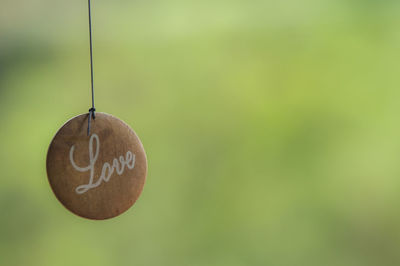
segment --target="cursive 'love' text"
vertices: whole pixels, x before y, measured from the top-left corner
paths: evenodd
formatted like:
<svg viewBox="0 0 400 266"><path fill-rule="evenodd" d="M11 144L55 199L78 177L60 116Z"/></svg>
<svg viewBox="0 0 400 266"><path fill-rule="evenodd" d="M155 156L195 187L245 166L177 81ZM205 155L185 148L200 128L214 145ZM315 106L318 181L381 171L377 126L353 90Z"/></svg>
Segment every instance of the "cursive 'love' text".
<svg viewBox="0 0 400 266"><path fill-rule="evenodd" d="M93 188L98 187L103 181L108 182L115 170L118 175L122 175L125 169L125 165L129 169L133 169L135 165L135 155L130 151L127 152L125 158L122 156L119 157L119 161L117 158L113 158L112 165L106 161L103 165L100 177L95 181L94 178L94 173L96 161L97 161L100 149L100 143L99 138L97 134L92 134L89 141L89 165L85 167L81 167L76 164L73 158L74 151L75 149L75 145L72 146L69 153L70 161L74 169L80 172L90 172L89 183L78 186L75 190L77 194L82 194ZM93 142L95 139L96 145L95 151L93 151Z"/></svg>

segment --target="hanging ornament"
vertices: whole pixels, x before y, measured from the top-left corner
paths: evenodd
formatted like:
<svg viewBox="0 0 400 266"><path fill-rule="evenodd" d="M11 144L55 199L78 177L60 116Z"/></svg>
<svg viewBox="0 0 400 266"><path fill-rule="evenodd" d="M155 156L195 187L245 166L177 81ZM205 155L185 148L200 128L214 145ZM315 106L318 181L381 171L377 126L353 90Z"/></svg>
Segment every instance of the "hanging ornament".
<svg viewBox="0 0 400 266"><path fill-rule="evenodd" d="M127 210L133 205L140 195L145 182L147 171L147 161L145 152L141 142L136 134L126 123L111 115L103 113L96 113L94 102L93 67L92 29L91 16L91 2L88 0L89 18L90 53L91 79L92 106L88 113L79 115L66 122L55 135L49 147L46 164L48 179L51 187L58 200L70 211L82 217L98 220L108 219L119 215Z"/></svg>

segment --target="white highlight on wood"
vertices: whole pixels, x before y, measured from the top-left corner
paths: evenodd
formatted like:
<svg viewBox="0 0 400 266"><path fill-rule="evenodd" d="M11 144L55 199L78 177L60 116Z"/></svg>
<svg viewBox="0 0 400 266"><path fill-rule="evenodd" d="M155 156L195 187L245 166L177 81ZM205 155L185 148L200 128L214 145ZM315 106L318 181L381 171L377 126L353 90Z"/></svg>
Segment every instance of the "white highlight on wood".
<svg viewBox="0 0 400 266"><path fill-rule="evenodd" d="M72 146L69 153L70 157L70 161L74 169L80 172L86 172L90 171L90 178L88 184L84 184L79 186L75 190L77 194L82 194L93 188L98 187L103 181L108 182L115 170L118 175L122 175L125 169L125 165L129 169L133 169L135 165L135 155L130 151L127 152L125 158L122 156L119 157L119 162L117 158L114 158L111 166L108 162L104 162L100 176L95 183L94 180L94 167L98 158L99 153L100 149L100 143L99 138L97 134L92 134L89 141L89 165L85 167L79 167L75 162L73 158L73 154L75 149L75 145ZM94 153L93 151L93 140L97 141L96 142L96 148Z"/></svg>

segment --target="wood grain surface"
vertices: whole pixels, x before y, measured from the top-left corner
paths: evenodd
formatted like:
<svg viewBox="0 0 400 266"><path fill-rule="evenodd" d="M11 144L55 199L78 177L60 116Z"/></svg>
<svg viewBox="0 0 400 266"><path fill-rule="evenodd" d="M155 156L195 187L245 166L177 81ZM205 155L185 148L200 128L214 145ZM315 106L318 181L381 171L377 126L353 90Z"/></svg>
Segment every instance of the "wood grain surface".
<svg viewBox="0 0 400 266"><path fill-rule="evenodd" d="M89 114L83 114L71 119L57 132L50 145L47 156L46 168L49 182L54 193L60 202L70 211L82 217L98 220L111 218L119 215L129 209L135 202L141 194L145 182L147 171L147 161L145 152L141 142L133 130L126 124L112 115L101 113L96 113L96 119L91 121L91 134L87 137L88 118Z"/></svg>

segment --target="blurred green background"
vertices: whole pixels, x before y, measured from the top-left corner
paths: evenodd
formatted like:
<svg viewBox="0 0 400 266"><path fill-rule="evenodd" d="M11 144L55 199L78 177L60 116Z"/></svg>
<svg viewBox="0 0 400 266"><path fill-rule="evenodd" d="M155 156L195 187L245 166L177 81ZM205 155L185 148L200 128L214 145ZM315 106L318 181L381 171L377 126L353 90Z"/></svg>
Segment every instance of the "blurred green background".
<svg viewBox="0 0 400 266"><path fill-rule="evenodd" d="M93 0L95 82L97 110L113 114L130 124L141 138L148 155L149 173L144 192L132 209L117 218L101 222L85 220L71 214L57 201L48 184L45 168L46 151L53 135L66 120L90 108L90 82L86 1L0 0L0 265L56 266L60 265L215 266L267 265L278 266L382 266L400 265L400 2L364 0L286 0L282 1L258 0L153 1Z"/></svg>

